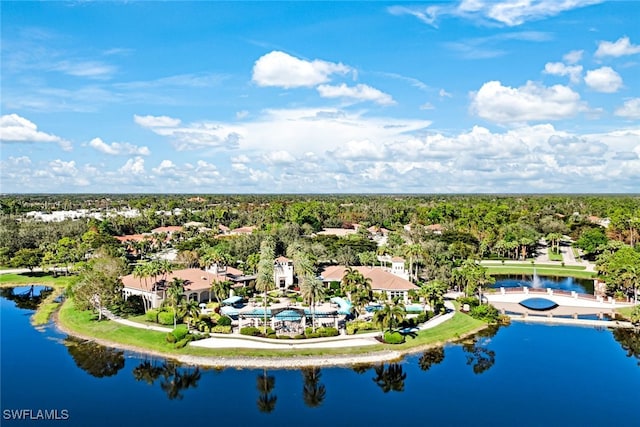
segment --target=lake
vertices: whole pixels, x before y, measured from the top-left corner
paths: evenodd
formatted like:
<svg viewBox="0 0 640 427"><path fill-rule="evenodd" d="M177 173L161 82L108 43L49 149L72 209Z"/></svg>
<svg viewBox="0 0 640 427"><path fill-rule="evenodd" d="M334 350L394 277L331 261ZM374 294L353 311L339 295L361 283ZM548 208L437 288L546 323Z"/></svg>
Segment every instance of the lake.
<svg viewBox="0 0 640 427"><path fill-rule="evenodd" d="M320 426L426 425L559 426L640 425L640 334L630 331L514 323L510 326L487 331L471 340L407 357L398 364L298 370L225 369L220 370L178 366L166 360L116 350L68 338L51 324L37 330L30 325L31 307L4 291L0 303L1 319L2 425L25 425L34 423L5 419L11 410L31 409L34 416L41 410L67 411L68 420L40 421L36 425L95 426L208 426L291 425Z"/></svg>
<svg viewBox="0 0 640 427"><path fill-rule="evenodd" d="M540 276L526 275L519 275L493 275L497 282L491 287L495 288L506 287L504 288L514 287L521 287L525 286L530 287L548 288L567 291L574 291L580 293L594 294L594 281L591 279L581 279L570 277Z"/></svg>

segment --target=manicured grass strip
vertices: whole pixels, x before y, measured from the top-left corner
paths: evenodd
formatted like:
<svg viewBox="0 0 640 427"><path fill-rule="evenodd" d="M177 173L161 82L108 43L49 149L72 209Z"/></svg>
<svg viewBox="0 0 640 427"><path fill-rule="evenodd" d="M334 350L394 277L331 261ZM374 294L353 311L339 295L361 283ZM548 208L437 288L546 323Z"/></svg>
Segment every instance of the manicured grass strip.
<svg viewBox="0 0 640 427"><path fill-rule="evenodd" d="M73 276L59 276L55 277L49 274L37 273L25 273L21 274L0 274L0 286L5 287L32 285L41 285L55 287L66 287L73 280Z"/></svg>
<svg viewBox="0 0 640 427"><path fill-rule="evenodd" d="M563 267L557 264L543 264L533 263L535 264L527 263L506 262L504 263L482 261L481 265L488 267L495 267L493 266L502 267L514 267L539 268L552 268L550 269L560 268L568 270L586 270L586 267L582 265L566 265Z"/></svg>
<svg viewBox="0 0 640 427"><path fill-rule="evenodd" d="M406 342L402 344L392 346L390 349L399 349L406 350L413 347L445 342L449 340L456 339L472 331L487 326L485 322L473 318L468 315L459 312L455 312L453 318L433 328L422 331L421 330L416 338L412 339L408 337Z"/></svg>
<svg viewBox="0 0 640 427"><path fill-rule="evenodd" d="M428 330L419 332L415 339L409 339L406 343L399 345L388 345L382 344L362 347L303 349L274 350L270 349L209 349L192 347L188 346L182 349L175 349L165 342L165 333L130 327L110 321L95 322L96 315L89 311L79 311L75 309L72 300L66 300L59 312L59 321L63 326L80 334L125 345L137 347L142 351L146 349L167 355L183 355L225 357L250 357L254 358L265 357L320 356L365 354L387 350L408 351L412 348L451 340L479 329L486 325L484 322L473 319L464 314L456 313L451 320Z"/></svg>
<svg viewBox="0 0 640 427"><path fill-rule="evenodd" d="M572 269L564 267L548 268L543 268L536 265L535 270L536 274L543 276L576 277L574 278L592 279L598 275L594 272ZM492 275L514 275L523 274L532 275L534 271L534 267L528 266L504 266L484 265L487 269L488 273Z"/></svg>
<svg viewBox="0 0 640 427"><path fill-rule="evenodd" d="M626 319L630 319L631 313L633 311L634 307L621 307L623 308L619 308L615 309L616 312L620 314Z"/></svg>
<svg viewBox="0 0 640 427"><path fill-rule="evenodd" d="M551 261L555 261L562 262L563 260L563 256L561 253L557 253L550 251L549 250L548 256Z"/></svg>

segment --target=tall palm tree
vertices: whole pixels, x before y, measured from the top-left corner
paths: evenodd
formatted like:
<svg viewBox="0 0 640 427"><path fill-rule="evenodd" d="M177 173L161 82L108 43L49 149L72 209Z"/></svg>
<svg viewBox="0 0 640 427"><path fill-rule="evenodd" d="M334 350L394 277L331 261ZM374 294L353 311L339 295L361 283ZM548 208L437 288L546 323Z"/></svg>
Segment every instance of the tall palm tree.
<svg viewBox="0 0 640 427"><path fill-rule="evenodd" d="M379 310L375 312L373 319L374 322L381 326L383 331L385 326L387 326L387 330L391 332L395 324L399 324L404 318L406 314L404 304L400 302L393 304L385 303L383 307Z"/></svg>
<svg viewBox="0 0 640 427"><path fill-rule="evenodd" d="M312 329L315 333L315 316L316 312L315 308L316 302L324 297L325 293L325 288L323 282L313 275L304 276L300 288L301 295L304 300L308 301L311 308L312 320Z"/></svg>
<svg viewBox="0 0 640 427"><path fill-rule="evenodd" d="M167 290L167 301L173 309L174 317L174 329L177 324L177 311L180 304L184 296L184 280L178 278L174 278Z"/></svg>
<svg viewBox="0 0 640 427"><path fill-rule="evenodd" d="M143 290L148 293L148 279L150 276L150 270L147 263L143 263L145 264L140 264L136 265L133 271L133 276L139 279L141 286L144 282ZM143 299L145 314L149 310L149 306L150 302L144 295Z"/></svg>
<svg viewBox="0 0 640 427"><path fill-rule="evenodd" d="M264 293L264 298L263 302L264 310L264 331L266 334L267 322L267 307L268 303L267 296L268 291L275 289L274 274L274 262L275 244L271 238L267 238L261 242L260 249L260 260L258 266L258 274L256 280L256 289Z"/></svg>
<svg viewBox="0 0 640 427"><path fill-rule="evenodd" d="M183 310L188 318L188 325L191 326L195 325L196 321L199 316L201 311L198 302L195 300L191 300L183 302ZM190 324L193 323L193 325Z"/></svg>
<svg viewBox="0 0 640 427"><path fill-rule="evenodd" d="M409 258L409 275L412 281L417 280L417 264L416 262L418 257L422 254L423 250L421 244L411 244L405 248L405 253ZM415 267L415 274L414 271L414 265Z"/></svg>

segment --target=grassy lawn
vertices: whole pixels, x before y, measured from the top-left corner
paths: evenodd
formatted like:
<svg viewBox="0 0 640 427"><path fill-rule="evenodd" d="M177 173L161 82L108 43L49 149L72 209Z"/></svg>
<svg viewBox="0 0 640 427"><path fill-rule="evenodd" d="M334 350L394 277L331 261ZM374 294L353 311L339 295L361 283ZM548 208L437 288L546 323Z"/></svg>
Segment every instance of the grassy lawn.
<svg viewBox="0 0 640 427"><path fill-rule="evenodd" d="M634 307L625 307L621 308L617 308L615 311L621 315L626 319L629 320L631 315L632 310L633 312Z"/></svg>
<svg viewBox="0 0 640 427"><path fill-rule="evenodd" d="M532 269L534 266L536 269L543 268L561 268L565 270L586 270L586 266L580 265L566 265L563 267L557 264L550 264L538 263L530 264L519 262L508 262L508 261L504 263L491 261L482 261L481 265L488 267L527 267Z"/></svg>
<svg viewBox="0 0 640 427"><path fill-rule="evenodd" d="M556 261L561 262L563 261L563 257L561 253L557 253L550 251L549 250L548 256L551 262L552 261Z"/></svg>
<svg viewBox="0 0 640 427"><path fill-rule="evenodd" d="M73 280L73 276L54 276L48 273L34 272L35 273L12 274L4 274L0 275L0 286L5 287L32 285L42 285L54 287L66 287Z"/></svg>
<svg viewBox="0 0 640 427"><path fill-rule="evenodd" d="M464 314L458 313L451 320L426 331L421 331L417 337L399 345L387 345L383 344L361 347L338 348L273 350L269 349L213 349L197 348L188 346L182 349L175 349L165 341L165 333L130 327L110 321L95 322L96 315L89 311L80 311L76 310L71 300L66 300L59 312L59 321L67 328L84 335L117 343L155 351L169 356L174 355L211 356L224 357L277 357L335 355L349 355L364 354L387 350L408 351L413 348L452 340L483 327L486 323L474 319ZM292 340L286 343L304 342Z"/></svg>
<svg viewBox="0 0 640 427"><path fill-rule="evenodd" d="M36 311L31 318L31 323L34 325L42 325L48 323L49 319L52 314L60 305L60 303L55 301L64 291L65 288L61 287L56 287L53 291L45 300L41 302Z"/></svg>
<svg viewBox="0 0 640 427"><path fill-rule="evenodd" d="M523 274L532 275L534 271L539 275L546 276L573 277L577 278L590 279L596 278L597 274L583 269L570 268L569 266L561 267L557 266L549 267L544 267L540 265L529 266L525 265L491 265L483 264L487 269L489 274L494 275L502 274L509 275L511 274L516 275Z"/></svg>
<svg viewBox="0 0 640 427"><path fill-rule="evenodd" d="M454 339L459 338L463 335L471 331L479 329L486 325L485 322L473 318L468 315L458 312L456 312L452 319L437 326L431 329L420 331L417 337L413 339L407 338L407 342L391 347L394 349L401 349L406 350L412 347L421 346L438 343L442 343Z"/></svg>

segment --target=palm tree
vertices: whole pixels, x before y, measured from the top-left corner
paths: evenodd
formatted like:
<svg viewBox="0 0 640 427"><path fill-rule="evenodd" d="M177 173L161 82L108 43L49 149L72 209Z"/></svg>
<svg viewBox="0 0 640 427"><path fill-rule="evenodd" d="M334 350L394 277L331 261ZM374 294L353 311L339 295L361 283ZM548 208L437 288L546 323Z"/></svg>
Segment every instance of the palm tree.
<svg viewBox="0 0 640 427"><path fill-rule="evenodd" d="M415 262L422 253L423 252L422 248L420 244L413 244L406 247L404 252L409 258L409 274L412 281L417 280L417 263ZM415 264L415 274L413 270Z"/></svg>
<svg viewBox="0 0 640 427"><path fill-rule="evenodd" d="M347 295L350 300L351 293L357 288L357 284L359 280L359 276L362 274L359 271L350 266L347 266L342 278L341 282L341 286L343 290Z"/></svg>
<svg viewBox="0 0 640 427"><path fill-rule="evenodd" d="M150 271L147 263L143 263L145 264L140 264L136 265L133 271L133 277L140 279L140 284L144 283L143 289L148 293L148 279L150 276ZM149 306L150 301L144 295L143 297L144 309L146 313L150 307Z"/></svg>
<svg viewBox="0 0 640 427"><path fill-rule="evenodd" d="M198 318L200 314L200 308L198 302L195 300L191 300L183 302L183 310L188 318L188 326L192 326L191 323L192 321L195 326L195 322ZM175 321L174 326L175 328Z"/></svg>
<svg viewBox="0 0 640 427"><path fill-rule="evenodd" d="M174 278L167 290L167 301L171 306L173 310L174 316L174 329L177 324L177 310L180 303L184 296L184 280L178 278Z"/></svg>
<svg viewBox="0 0 640 427"><path fill-rule="evenodd" d="M393 304L385 303L383 307L379 310L375 312L373 319L374 322L381 326L383 331L385 326L388 326L388 331L391 332L395 324L399 324L404 318L406 314L404 304L400 302Z"/></svg>
<svg viewBox="0 0 640 427"><path fill-rule="evenodd" d="M212 292L216 298L219 304L221 304L222 300L226 298L229 291L232 283L230 281L226 280L221 281L217 280L213 280L211 283L210 295Z"/></svg>
<svg viewBox="0 0 640 427"><path fill-rule="evenodd" d="M312 318L312 329L315 333L315 306L317 301L323 298L325 294L325 290L324 285L321 280L314 276L308 275L304 276L300 287L301 296L310 303Z"/></svg>
<svg viewBox="0 0 640 427"><path fill-rule="evenodd" d="M264 331L266 334L267 322L267 307L268 303L267 298L267 293L275 288L274 275L274 259L275 245L272 239L268 238L261 242L260 249L260 260L258 266L258 274L256 280L256 289L264 293L264 298L263 302L264 306Z"/></svg>
<svg viewBox="0 0 640 427"><path fill-rule="evenodd" d="M435 280L423 285L418 291L419 296L423 297L429 305L431 309L435 314L436 308L443 304L443 298L448 289L447 284L440 280Z"/></svg>

